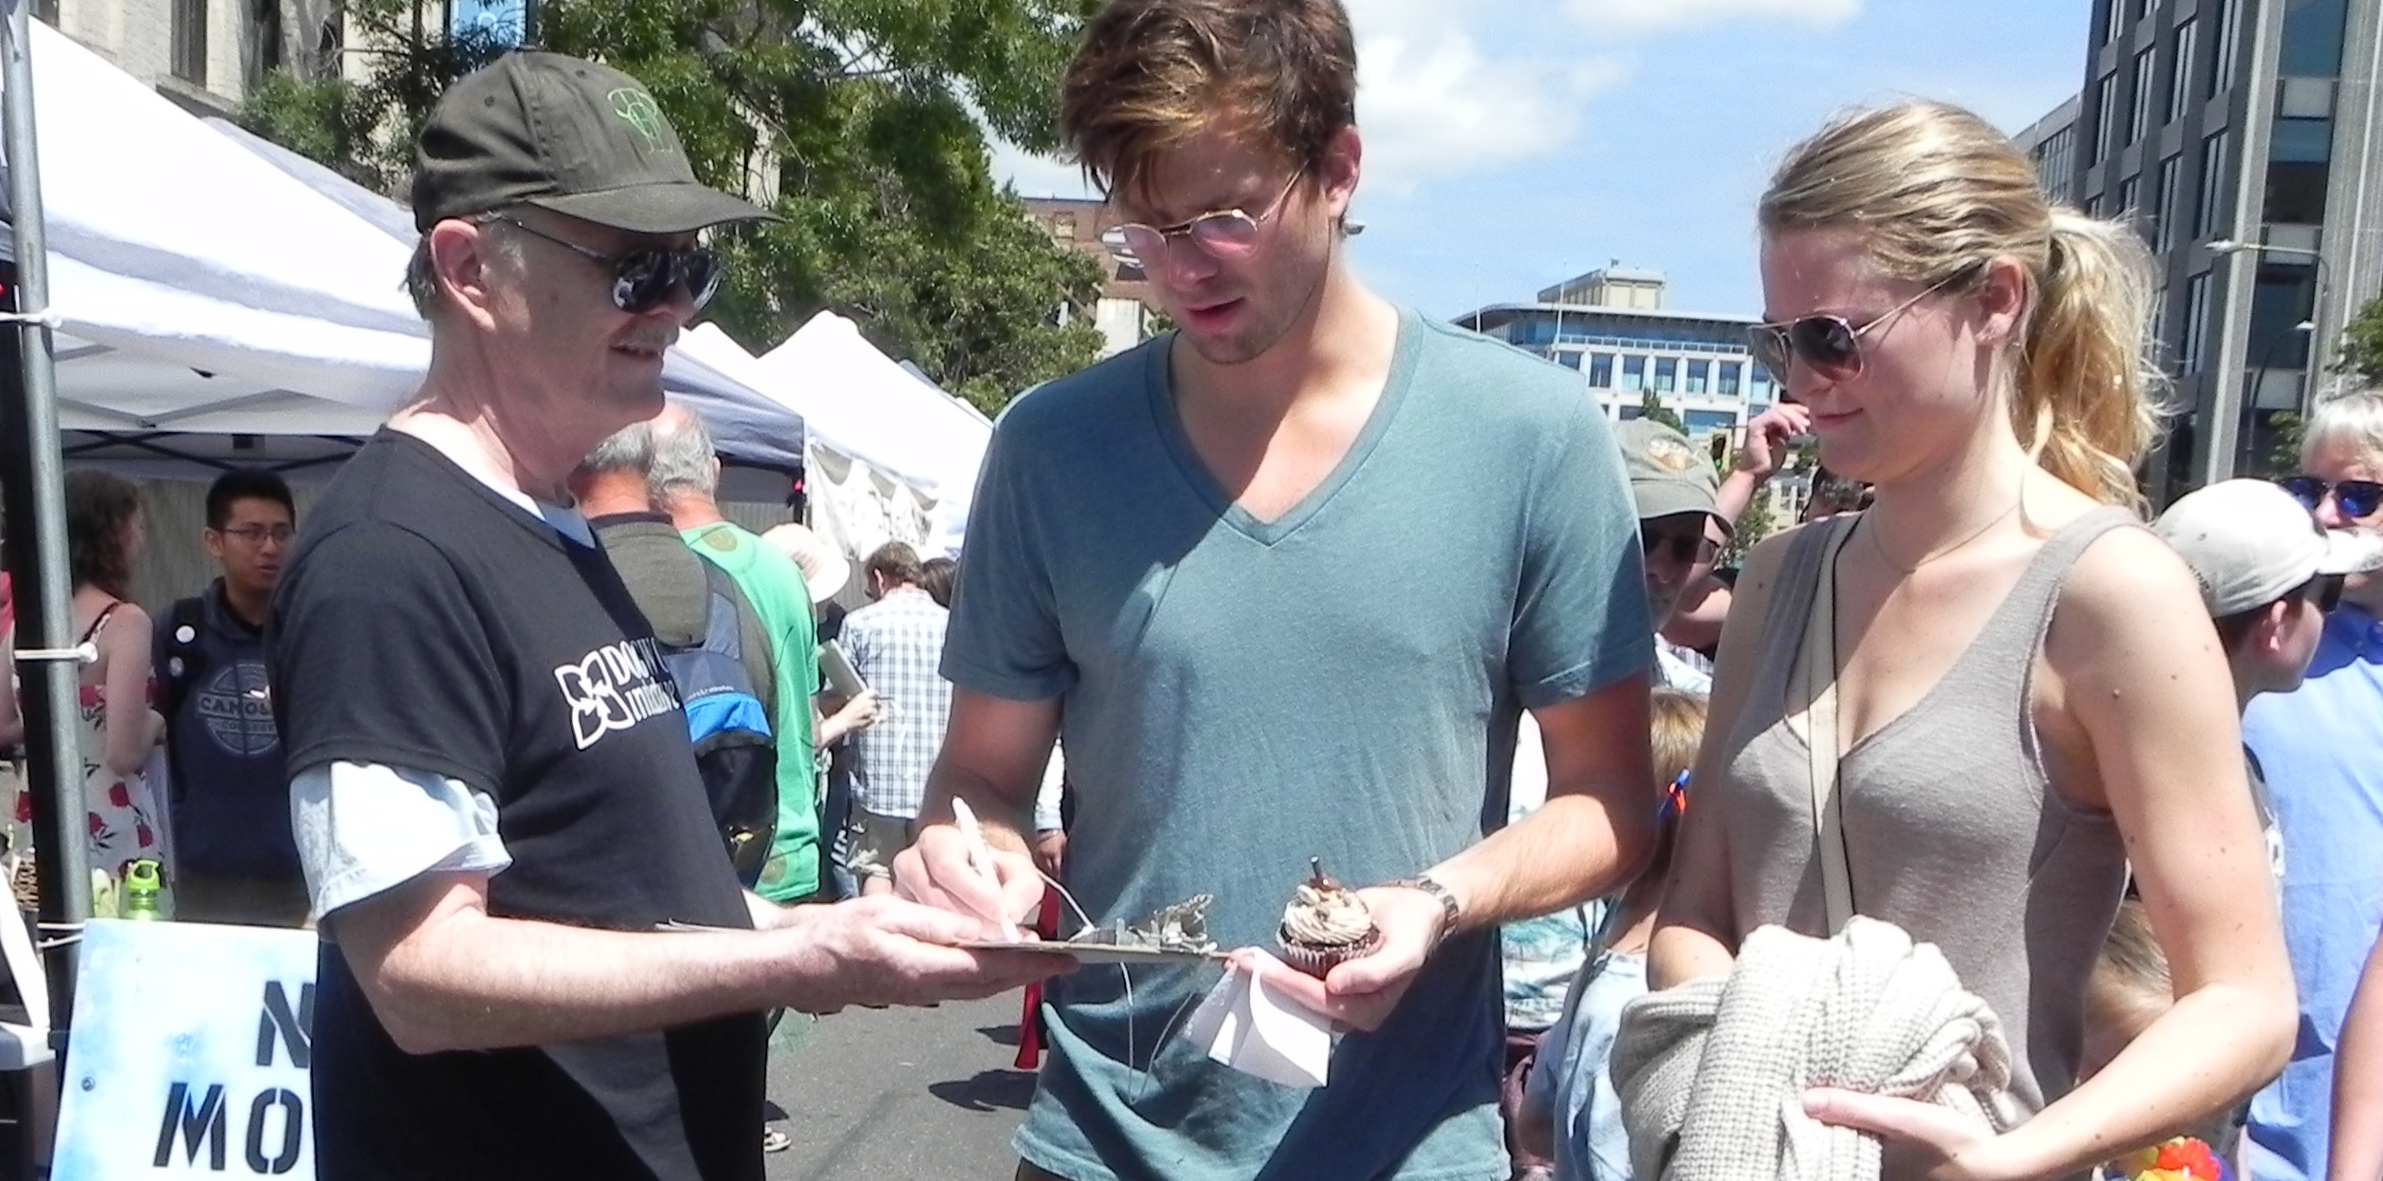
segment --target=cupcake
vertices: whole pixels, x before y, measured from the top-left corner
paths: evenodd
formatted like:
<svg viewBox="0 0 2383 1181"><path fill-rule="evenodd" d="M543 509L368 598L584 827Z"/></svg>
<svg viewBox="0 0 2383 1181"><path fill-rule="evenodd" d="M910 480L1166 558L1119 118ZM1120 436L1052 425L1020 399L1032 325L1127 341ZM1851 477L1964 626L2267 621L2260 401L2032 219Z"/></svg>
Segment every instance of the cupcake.
<svg viewBox="0 0 2383 1181"><path fill-rule="evenodd" d="M1325 976L1337 964L1371 953L1379 946L1380 936L1361 897L1323 874L1318 861L1311 859L1311 879L1298 887L1283 916L1277 936L1286 962L1318 978Z"/></svg>

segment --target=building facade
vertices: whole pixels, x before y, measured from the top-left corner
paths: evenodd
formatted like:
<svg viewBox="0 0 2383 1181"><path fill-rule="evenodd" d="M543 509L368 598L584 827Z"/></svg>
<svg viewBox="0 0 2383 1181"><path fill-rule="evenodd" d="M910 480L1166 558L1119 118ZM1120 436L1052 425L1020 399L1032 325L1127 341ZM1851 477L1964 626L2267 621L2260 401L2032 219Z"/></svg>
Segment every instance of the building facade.
<svg viewBox="0 0 2383 1181"><path fill-rule="evenodd" d="M1104 283L1092 313L1104 339L1102 356L1109 356L1133 347L1151 335L1157 316L1147 298L1150 286L1141 264L1126 250L1113 231L1121 221L1104 202L1091 198L1023 198L1030 215L1049 232L1055 244L1088 257L1101 271Z"/></svg>
<svg viewBox="0 0 2383 1181"><path fill-rule="evenodd" d="M2084 81L2070 135L2071 197L2088 214L2131 219L2159 259L2158 325L2180 412L2149 479L2159 499L2242 472L2263 471L2296 416L2340 380L2329 373L2344 322L2377 293L2383 261L2383 7L2367 0L2094 0Z"/></svg>
<svg viewBox="0 0 2383 1181"><path fill-rule="evenodd" d="M343 23L336 0L35 0L32 13L195 114L230 118L270 70L287 67L315 77L339 70Z"/></svg>
<svg viewBox="0 0 2383 1181"><path fill-rule="evenodd" d="M1754 316L1695 313L1667 309L1663 273L1610 266L1540 291L1534 302L1487 305L1454 322L1581 372L1609 419L1636 418L1650 392L1681 419L1692 436L1703 439L1716 432L1733 432L1776 400L1775 387L1747 350L1747 329L1759 321Z"/></svg>

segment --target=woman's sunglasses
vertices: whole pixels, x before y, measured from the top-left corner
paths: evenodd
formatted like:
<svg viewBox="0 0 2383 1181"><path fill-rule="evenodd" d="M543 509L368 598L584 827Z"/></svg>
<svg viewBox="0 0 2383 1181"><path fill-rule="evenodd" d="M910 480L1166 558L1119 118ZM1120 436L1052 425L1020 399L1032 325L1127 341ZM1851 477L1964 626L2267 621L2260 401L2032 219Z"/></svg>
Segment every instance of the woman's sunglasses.
<svg viewBox="0 0 2383 1181"><path fill-rule="evenodd" d="M1983 263L1965 267L1942 279L1894 307L1859 324L1834 314L1813 314L1786 321L1755 324L1747 329L1750 351L1782 391L1788 387L1791 360L1799 359L1819 377L1834 384L1853 380L1863 372L1862 337L1939 290L1977 274Z"/></svg>
<svg viewBox="0 0 2383 1181"><path fill-rule="evenodd" d="M2362 519L2374 515L2383 505L2383 483L2366 480L2348 480L2329 482L2317 476L2303 474L2278 481L2278 485L2313 513L2319 508L2330 490L2341 511L2349 517Z"/></svg>
<svg viewBox="0 0 2383 1181"><path fill-rule="evenodd" d="M1255 216L1238 208L1211 211L1172 226L1156 227L1139 223L1126 223L1116 228L1126 245L1146 268L1162 263L1174 238L1188 238L1216 259L1244 258L1256 249L1262 224L1275 215L1305 172L1294 172L1274 200Z"/></svg>
<svg viewBox="0 0 2383 1181"><path fill-rule="evenodd" d="M613 276L611 300L620 311L634 314L648 311L666 301L677 286L683 282L697 311L704 307L716 293L724 270L718 254L702 246L673 250L644 248L612 256L546 232L502 213L490 215L490 220L499 221L547 241L569 249L606 267Z"/></svg>
<svg viewBox="0 0 2383 1181"><path fill-rule="evenodd" d="M1650 558L1660 553L1667 553L1674 562L1690 565L1714 562L1720 553L1720 545L1706 536L1682 534L1662 535L1642 532L1642 553Z"/></svg>

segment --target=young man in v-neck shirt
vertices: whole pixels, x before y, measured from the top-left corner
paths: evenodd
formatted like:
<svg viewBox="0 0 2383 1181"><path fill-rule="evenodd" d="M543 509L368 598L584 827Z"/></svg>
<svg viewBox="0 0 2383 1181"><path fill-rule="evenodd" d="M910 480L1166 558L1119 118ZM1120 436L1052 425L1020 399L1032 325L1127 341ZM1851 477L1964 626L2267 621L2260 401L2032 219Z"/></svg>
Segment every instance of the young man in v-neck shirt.
<svg viewBox="0 0 2383 1181"><path fill-rule="evenodd" d="M1243 1076L1164 1036L1171 1015L1211 982L1191 973L1080 971L1048 992L1051 1059L1017 1141L1023 1177L1505 1180L1496 1098L1502 1023L1494 927L1598 895L1629 879L1649 838L1647 676L1651 645L1636 526L1614 443L1578 375L1394 307L1364 289L1347 263L1346 215L1360 176L1353 38L1339 0L1120 0L1093 21L1064 86L1061 128L1109 198L1177 333L1020 397L998 424L972 514L943 668L957 691L917 842L896 861L899 889L940 906L1022 915L1041 895L1022 839L1042 763L1063 731L1076 805L1065 883L1095 921L1137 920L1159 906L1213 893L1209 930L1225 946L1272 945L1282 905L1314 859L1364 893L1381 943L1320 980L1244 955L1274 989L1346 1026L1322 1090L1304 1093ZM1528 708L1544 730L1551 798L1532 818L1500 832L1517 721ZM973 875L950 815L956 797L985 819L1000 884Z"/></svg>

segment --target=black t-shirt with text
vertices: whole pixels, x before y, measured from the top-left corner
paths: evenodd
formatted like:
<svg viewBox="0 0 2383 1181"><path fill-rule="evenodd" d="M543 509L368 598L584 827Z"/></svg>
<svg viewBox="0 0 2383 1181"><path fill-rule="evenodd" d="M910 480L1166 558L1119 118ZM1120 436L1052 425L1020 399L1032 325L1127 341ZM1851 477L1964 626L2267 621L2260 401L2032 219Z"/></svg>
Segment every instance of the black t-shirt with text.
<svg viewBox="0 0 2383 1181"><path fill-rule="evenodd" d="M667 920L745 928L751 920L715 827L689 745L687 724L644 621L602 551L576 544L412 437L384 430L357 453L329 486L288 566L273 607L273 694L292 774L337 761L379 763L449 776L494 798L511 864L488 882L491 914L640 932ZM410 1055L397 1048L373 1013L335 943L320 956L312 1067L317 1166L324 1177L759 1179L765 1040L759 1015L737 1015L654 1033L494 1051Z"/></svg>

